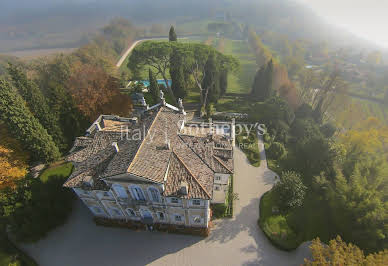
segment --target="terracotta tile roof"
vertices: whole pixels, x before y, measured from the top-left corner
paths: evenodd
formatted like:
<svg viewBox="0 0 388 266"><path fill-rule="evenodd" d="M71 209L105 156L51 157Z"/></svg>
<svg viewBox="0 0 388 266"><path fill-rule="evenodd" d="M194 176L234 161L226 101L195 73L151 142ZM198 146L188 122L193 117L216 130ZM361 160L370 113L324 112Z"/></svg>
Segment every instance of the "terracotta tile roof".
<svg viewBox="0 0 388 266"><path fill-rule="evenodd" d="M169 170L168 173L165 187L164 196L187 198L211 199L211 197L202 186L200 182L193 175L188 168L175 152L172 152L170 156ZM182 182L185 182L188 186L188 194L183 196L180 190Z"/></svg>
<svg viewBox="0 0 388 266"><path fill-rule="evenodd" d="M214 140L209 142L206 138L180 136L181 124L185 118L183 114L175 109L164 106L160 106L145 113L144 117L136 125L128 119L109 116L103 116L97 120L101 130L93 130L90 137L82 137L77 143L77 148L67 159L75 164L75 170L65 185L69 187L81 186L88 178L92 177L95 184L101 185L103 178L117 179L119 174L127 173L142 177L156 183L164 183L166 188L165 195L177 195L182 181L188 182L189 194L181 197L211 199L213 190L214 172L223 172L230 173L233 169L233 163L229 166L229 161L232 157L228 158L215 152ZM128 126L128 131L141 129L143 135L141 139L131 139L122 138L122 125ZM232 150L227 150L224 145L221 152L232 154ZM201 143L198 147L189 147L195 142ZM112 145L113 141L117 143L118 151Z"/></svg>
<svg viewBox="0 0 388 266"><path fill-rule="evenodd" d="M226 140L213 136L214 137L201 137L185 135L180 135L181 138L212 170L217 173L233 173L233 152L231 143Z"/></svg>

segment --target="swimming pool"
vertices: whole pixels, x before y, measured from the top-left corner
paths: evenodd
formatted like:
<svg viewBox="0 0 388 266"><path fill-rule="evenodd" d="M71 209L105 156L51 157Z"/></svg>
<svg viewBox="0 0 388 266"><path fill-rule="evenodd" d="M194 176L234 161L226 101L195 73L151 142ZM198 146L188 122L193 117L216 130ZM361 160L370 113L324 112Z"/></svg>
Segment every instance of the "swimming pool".
<svg viewBox="0 0 388 266"><path fill-rule="evenodd" d="M149 87L150 83L148 80L140 80L142 81L137 81L134 83L141 82L143 83L145 87ZM157 82L158 84L162 84L165 85L165 81L162 79L158 79ZM171 80L167 80L169 86L171 87L172 82Z"/></svg>

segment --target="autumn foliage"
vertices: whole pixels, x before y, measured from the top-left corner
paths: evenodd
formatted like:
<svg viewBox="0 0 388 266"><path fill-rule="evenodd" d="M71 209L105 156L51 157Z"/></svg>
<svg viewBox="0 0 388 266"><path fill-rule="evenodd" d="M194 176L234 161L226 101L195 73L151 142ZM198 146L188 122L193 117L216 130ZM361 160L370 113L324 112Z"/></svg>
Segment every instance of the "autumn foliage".
<svg viewBox="0 0 388 266"><path fill-rule="evenodd" d="M18 141L12 138L4 125L0 124L0 189L5 188L3 187L13 186L15 181L20 179L24 177L27 173L27 162L29 158L28 154L22 148Z"/></svg>
<svg viewBox="0 0 388 266"><path fill-rule="evenodd" d="M72 72L68 82L68 86L71 94L77 106L82 113L92 121L101 114L114 114L124 116L128 116L132 106L131 102L129 97L120 93L119 89L119 83L117 79L111 76L101 68L91 65L86 65L79 63Z"/></svg>
<svg viewBox="0 0 388 266"><path fill-rule="evenodd" d="M384 250L377 253L373 253L365 256L362 250L361 250L356 246L352 244L348 244L342 240L340 236L337 236L337 238L330 241L329 245L324 245L318 238L312 241L310 248L312 252L312 260L305 259L305 265L311 266L320 265L385 265L388 260L388 250Z"/></svg>

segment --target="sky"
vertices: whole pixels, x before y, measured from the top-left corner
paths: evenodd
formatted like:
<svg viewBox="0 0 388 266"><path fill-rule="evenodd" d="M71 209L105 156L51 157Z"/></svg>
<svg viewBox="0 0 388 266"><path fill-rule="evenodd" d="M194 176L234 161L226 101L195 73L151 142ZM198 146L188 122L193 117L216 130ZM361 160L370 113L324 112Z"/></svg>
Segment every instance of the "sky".
<svg viewBox="0 0 388 266"><path fill-rule="evenodd" d="M298 0L311 7L316 13L322 17L329 23L342 27L358 36L373 42L378 45L383 47L388 48L388 0Z"/></svg>

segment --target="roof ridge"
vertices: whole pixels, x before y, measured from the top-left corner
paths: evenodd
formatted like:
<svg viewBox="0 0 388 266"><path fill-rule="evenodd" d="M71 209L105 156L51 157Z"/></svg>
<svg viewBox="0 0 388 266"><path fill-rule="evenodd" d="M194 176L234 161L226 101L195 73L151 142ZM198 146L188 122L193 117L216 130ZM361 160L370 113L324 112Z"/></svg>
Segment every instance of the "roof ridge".
<svg viewBox="0 0 388 266"><path fill-rule="evenodd" d="M147 138L150 133L151 130L154 125L156 120L160 113L162 108L160 108L154 118L149 128L148 129L146 136L143 139L136 152L136 153L127 169L127 173L128 173L139 153L144 143L146 138Z"/></svg>
<svg viewBox="0 0 388 266"><path fill-rule="evenodd" d="M188 172L198 184L205 193L211 200L212 197L210 195L199 181L192 173L187 166L183 161L174 151L174 149L172 152L176 157L182 164Z"/></svg>
<svg viewBox="0 0 388 266"><path fill-rule="evenodd" d="M194 151L192 147L189 147L191 146L187 144L189 143L185 142L185 140L180 136L182 135L178 134L179 137L186 145L194 154L198 156L203 163L214 173L215 173L215 172L212 167L210 167L208 163L195 151Z"/></svg>
<svg viewBox="0 0 388 266"><path fill-rule="evenodd" d="M224 164L220 158L217 158L219 157L213 154L213 157L227 170L232 174L233 174L233 171L232 171Z"/></svg>

